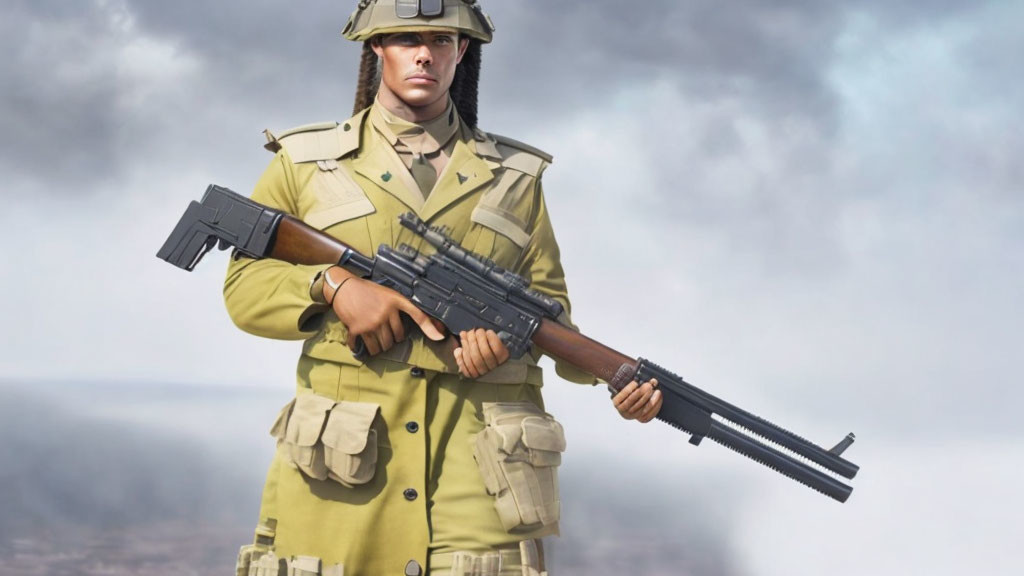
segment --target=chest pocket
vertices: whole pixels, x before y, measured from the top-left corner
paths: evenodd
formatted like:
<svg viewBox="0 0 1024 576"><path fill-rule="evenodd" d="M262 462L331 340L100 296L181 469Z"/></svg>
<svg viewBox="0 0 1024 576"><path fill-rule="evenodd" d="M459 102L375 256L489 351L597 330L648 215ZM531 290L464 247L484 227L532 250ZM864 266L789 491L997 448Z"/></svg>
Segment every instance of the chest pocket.
<svg viewBox="0 0 1024 576"><path fill-rule="evenodd" d="M327 232L363 254L372 255L373 251L366 216L377 212L375 207L344 166L335 160L321 160L316 162L317 169L307 186L307 194L309 205L302 217L305 222L316 228Z"/></svg>
<svg viewBox="0 0 1024 576"><path fill-rule="evenodd" d="M534 179L532 175L507 167L494 186L484 193L471 215L470 220L477 225L469 234L478 234L471 247L474 251L490 258L503 267L514 270L523 250L531 240L527 222L531 209L529 194L533 187Z"/></svg>

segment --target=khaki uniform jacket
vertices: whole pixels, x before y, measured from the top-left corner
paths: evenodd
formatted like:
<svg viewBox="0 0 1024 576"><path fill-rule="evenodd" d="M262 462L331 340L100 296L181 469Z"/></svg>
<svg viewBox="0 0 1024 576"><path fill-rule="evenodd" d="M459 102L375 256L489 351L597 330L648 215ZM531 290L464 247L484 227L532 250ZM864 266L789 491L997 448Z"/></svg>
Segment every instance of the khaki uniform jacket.
<svg viewBox="0 0 1024 576"><path fill-rule="evenodd" d="M328 307L310 297L310 282L325 266L297 266L277 261L239 257L230 262L223 292L230 317L243 330L263 337L304 341L298 372L298 396L313 393L334 400L378 404L376 474L368 483L353 487L302 475L279 446L264 492L261 519L262 537L274 539L277 555L312 555L327 564L344 562L346 574L399 574L410 559L425 567L429 551L489 547L557 532L557 525L532 526L510 535L498 523L492 496L486 495L471 453L473 437L483 428L482 402L525 400L543 408L539 389L543 380L534 355L512 360L474 383L459 377L453 357L454 339L435 344L417 333L387 353L360 365L346 346L347 330ZM442 226L464 247L528 278L532 287L561 301L568 315L570 307L558 248L542 194L541 176L551 157L523 144L462 126L450 158L426 200L392 147L375 130L364 111L342 123L307 126L276 137L268 132L268 148L277 154L255 188L252 199L294 215L369 256L379 244L409 244L422 250L420 239L399 225L397 215L411 210L432 226ZM593 377L566 366L557 366L560 375L578 382L593 383ZM274 429L279 438L285 435L290 405ZM324 427L322 418L309 428Z"/></svg>

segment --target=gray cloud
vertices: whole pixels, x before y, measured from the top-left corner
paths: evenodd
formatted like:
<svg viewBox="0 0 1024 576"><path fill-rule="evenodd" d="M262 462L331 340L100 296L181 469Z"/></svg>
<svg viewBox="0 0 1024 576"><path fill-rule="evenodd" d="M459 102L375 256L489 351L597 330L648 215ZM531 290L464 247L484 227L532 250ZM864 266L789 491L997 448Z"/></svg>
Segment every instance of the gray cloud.
<svg viewBox="0 0 1024 576"><path fill-rule="evenodd" d="M205 82L198 92L218 105L227 105L234 101L249 106L305 108L312 103L321 104L343 99L348 104L339 106L342 111L351 107L348 91L344 91L344 98L339 98L340 88L354 85L359 47L345 40L339 35L352 7L342 3L319 0L302 2L301 7L269 1L231 0L214 4L194 1L171 4L138 0L129 0L126 5L143 33L166 39L186 50L200 55L207 66Z"/></svg>
<svg viewBox="0 0 1024 576"><path fill-rule="evenodd" d="M62 184L78 181L84 189L103 176L95 170L97 165L117 165L120 160L116 155L117 115L114 106L118 94L117 72L102 39L109 37L109 24L98 12L81 3L18 1L9 6L0 27L0 48L8 56L0 67L0 130L5 136L0 142L0 168L6 173ZM13 194L8 185L3 195Z"/></svg>
<svg viewBox="0 0 1024 576"><path fill-rule="evenodd" d="M359 47L342 39L338 33L353 6L323 1L303 3L302 8L271 2L168 3L127 0L78 4L16 2L4 25L4 51L15 56L0 67L3 85L0 125L6 135L0 158L13 181L35 188L89 194L91 190L110 190L126 170L155 161L173 164L188 156L224 158L258 144L258 130L343 117L349 113ZM615 106L631 85L638 91L627 106L671 106L666 102L645 102L648 85L659 81L686 98L682 102L726 102L698 133L684 122L694 119L673 109L656 110L662 121L649 137L653 156L674 163L673 138L697 137L701 156L717 157L734 153L743 145L734 122L736 107L783 134L796 123L813 137L795 155L819 148L835 134L839 113L835 91L826 74L835 57L835 44L852 9L873 14L889 26L911 26L959 15L967 5L950 1L928 16L911 2L842 4L798 1L782 3L739 2L725 7L715 1L646 3L642 11L615 1L531 5L492 2L488 7L499 27L495 44L487 48L483 94L484 125L500 132L554 124L568 112L582 108Z"/></svg>
<svg viewBox="0 0 1024 576"><path fill-rule="evenodd" d="M338 85L343 66L337 60L344 47L354 63L358 51L338 37L339 23L321 15L339 10L325 1L308 13L277 3L167 3L117 1L70 4L55 2L17 2L4 20L0 45L10 57L0 67L0 127L6 136L0 146L0 164L9 175L4 194L14 194L13 183L25 191L89 196L115 189L129 171L154 163L170 165L181 162L181 153L225 155L224 150L240 150L260 142L260 130L271 125L311 121L344 115L352 97ZM300 112L276 117L272 111L284 109Z"/></svg>
<svg viewBox="0 0 1024 576"><path fill-rule="evenodd" d="M524 119L552 113L551 101L568 107L612 103L620 86L662 79L701 99L741 98L770 116L814 117L826 130L832 123L835 99L821 77L830 57L831 44L841 22L839 11L823 2L780 3L741 2L724 5L714 2L665 2L636 6L613 1L560 3L557 10L542 7L523 11L506 3L494 5L500 34L491 55L494 70L518 70L518 75L492 73L490 80L497 80L498 87L489 86L487 94ZM531 42L516 42L521 37L531 38Z"/></svg>

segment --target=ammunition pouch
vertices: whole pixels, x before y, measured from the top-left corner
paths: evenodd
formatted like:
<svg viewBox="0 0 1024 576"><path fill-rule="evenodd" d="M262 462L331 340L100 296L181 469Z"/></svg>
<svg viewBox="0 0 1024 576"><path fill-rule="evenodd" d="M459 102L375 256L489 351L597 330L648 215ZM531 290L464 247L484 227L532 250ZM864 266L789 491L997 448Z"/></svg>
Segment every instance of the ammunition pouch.
<svg viewBox="0 0 1024 576"><path fill-rule="evenodd" d="M380 404L338 401L311 393L298 395L294 400L284 407L271 431L289 462L310 478L323 481L329 479L350 487L367 483L374 477L378 454L377 444L378 434L375 424Z"/></svg>
<svg viewBox="0 0 1024 576"><path fill-rule="evenodd" d="M529 402L484 403L485 429L477 435L473 454L480 469L487 492L495 497L495 507L504 528L510 532L526 532L557 524L560 513L557 473L566 444L562 426L550 416Z"/></svg>
<svg viewBox="0 0 1024 576"><path fill-rule="evenodd" d="M319 558L307 556L297 556L285 559L278 557L271 548L259 545L248 545L241 548L236 566L236 576L344 576L344 567L341 563L325 567Z"/></svg>

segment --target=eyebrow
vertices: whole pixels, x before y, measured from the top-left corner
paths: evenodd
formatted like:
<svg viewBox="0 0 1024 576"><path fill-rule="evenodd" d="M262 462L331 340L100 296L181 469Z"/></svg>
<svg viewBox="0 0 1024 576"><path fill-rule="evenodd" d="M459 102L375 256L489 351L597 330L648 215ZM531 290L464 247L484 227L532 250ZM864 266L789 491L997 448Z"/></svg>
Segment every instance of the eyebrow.
<svg viewBox="0 0 1024 576"><path fill-rule="evenodd" d="M431 32L408 31L404 32L397 32L387 35L385 40L392 40L404 42L411 41L422 43L428 42L426 35L429 34L432 40L439 38L446 38L456 42L459 36L457 32Z"/></svg>

